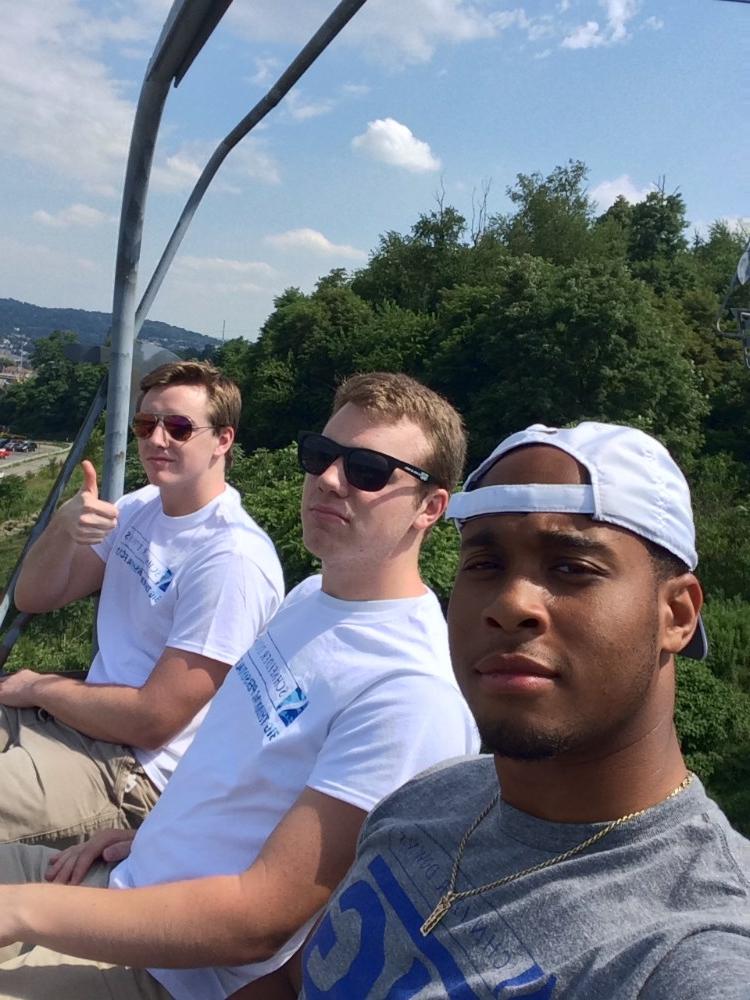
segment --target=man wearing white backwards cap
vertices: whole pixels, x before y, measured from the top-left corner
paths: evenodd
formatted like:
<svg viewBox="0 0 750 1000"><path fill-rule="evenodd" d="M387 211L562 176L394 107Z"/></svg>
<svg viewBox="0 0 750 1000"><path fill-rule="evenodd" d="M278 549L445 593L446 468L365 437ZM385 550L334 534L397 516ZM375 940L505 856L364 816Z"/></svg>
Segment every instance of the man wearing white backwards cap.
<svg viewBox="0 0 750 1000"><path fill-rule="evenodd" d="M689 490L680 470L660 443L633 428L584 422L568 430L535 425L504 440L450 501L447 515L459 524L462 553L448 617L454 670L492 756L468 758L427 771L376 806L363 829L355 865L335 896L304 954L302 996L307 1000L340 997L397 998L514 998L598 1000L738 999L750 997L750 843L735 832L683 761L673 722L676 654L704 657L707 644L699 616L703 593L693 572L697 562Z"/></svg>

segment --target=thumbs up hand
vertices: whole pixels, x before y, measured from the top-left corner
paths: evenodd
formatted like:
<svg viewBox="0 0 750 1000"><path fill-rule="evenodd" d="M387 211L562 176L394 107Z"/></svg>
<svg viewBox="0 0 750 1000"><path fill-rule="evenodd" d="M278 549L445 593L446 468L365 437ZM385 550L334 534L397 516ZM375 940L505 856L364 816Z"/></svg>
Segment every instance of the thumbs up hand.
<svg viewBox="0 0 750 1000"><path fill-rule="evenodd" d="M88 460L83 460L81 464L81 468L83 476L83 484L80 492L87 492L92 494L94 499L98 499L98 493L97 474L94 465Z"/></svg>
<svg viewBox="0 0 750 1000"><path fill-rule="evenodd" d="M91 545L100 542L116 527L118 515L117 507L113 504L99 499L96 469L90 461L84 460L81 464L83 476L83 484L80 490L57 511L56 519L76 543Z"/></svg>

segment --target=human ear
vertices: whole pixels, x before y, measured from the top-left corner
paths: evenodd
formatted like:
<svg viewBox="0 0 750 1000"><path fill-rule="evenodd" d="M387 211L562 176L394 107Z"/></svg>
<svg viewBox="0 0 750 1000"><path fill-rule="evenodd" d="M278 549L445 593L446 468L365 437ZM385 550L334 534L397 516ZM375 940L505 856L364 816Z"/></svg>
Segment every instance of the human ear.
<svg viewBox="0 0 750 1000"><path fill-rule="evenodd" d="M416 516L413 525L417 530L426 531L443 516L448 503L449 497L448 491L443 488L437 488L423 498L418 507Z"/></svg>
<svg viewBox="0 0 750 1000"><path fill-rule="evenodd" d="M663 620L662 649L666 652L673 654L679 653L689 641L697 626L698 616L703 603L703 593L697 578L690 572L669 579L662 584Z"/></svg>
<svg viewBox="0 0 750 1000"><path fill-rule="evenodd" d="M217 440L215 451L215 455L221 455L226 453L232 445L235 439L235 431L233 427L229 426L219 428L216 432Z"/></svg>

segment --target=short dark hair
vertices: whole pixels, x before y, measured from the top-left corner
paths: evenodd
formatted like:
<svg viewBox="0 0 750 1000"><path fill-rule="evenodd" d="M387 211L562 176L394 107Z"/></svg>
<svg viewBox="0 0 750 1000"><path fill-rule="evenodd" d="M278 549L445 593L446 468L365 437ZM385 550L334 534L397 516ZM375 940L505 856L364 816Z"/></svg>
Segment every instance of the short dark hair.
<svg viewBox="0 0 750 1000"><path fill-rule="evenodd" d="M638 535L643 540L659 582L690 572L689 567L680 558L664 547Z"/></svg>

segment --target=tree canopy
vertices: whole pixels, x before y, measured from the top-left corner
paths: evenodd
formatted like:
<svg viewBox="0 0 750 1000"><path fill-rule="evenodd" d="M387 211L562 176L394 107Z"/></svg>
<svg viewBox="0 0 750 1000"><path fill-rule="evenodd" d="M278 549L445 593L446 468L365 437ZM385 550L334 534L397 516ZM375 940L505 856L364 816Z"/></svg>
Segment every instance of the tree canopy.
<svg viewBox="0 0 750 1000"><path fill-rule="evenodd" d="M586 165L573 160L547 174L520 174L508 192L510 211L492 215L485 196L470 224L441 196L432 210L420 215L408 233L384 233L365 266L350 274L339 267L321 278L309 294L290 287L279 296L256 341L232 340L216 351L215 360L242 387L244 403L239 439L242 448L231 474L248 508L279 546L289 587L316 567L302 544L298 513L301 479L291 445L299 429L321 429L338 383L353 372L371 370L405 371L442 392L464 415L470 435L470 463L475 464L504 435L537 420L557 426L588 418L633 423L664 441L684 467L692 484L711 653L707 663L681 665L677 721L688 757L746 833L750 831L750 669L747 652L750 629L750 373L743 367L738 344L715 335L713 319L747 239L720 220L689 240L687 208L680 192L662 181L637 205L620 198L602 212L586 192ZM99 375L91 366L73 366L63 357L64 333L37 345L35 379L0 393L0 422L22 425L27 433L72 432L79 424ZM446 599L455 569L457 538L450 526L440 526L431 533L422 562L427 581ZM138 483L139 469L133 460L128 464L128 485ZM15 485L0 500L12 505Z"/></svg>

